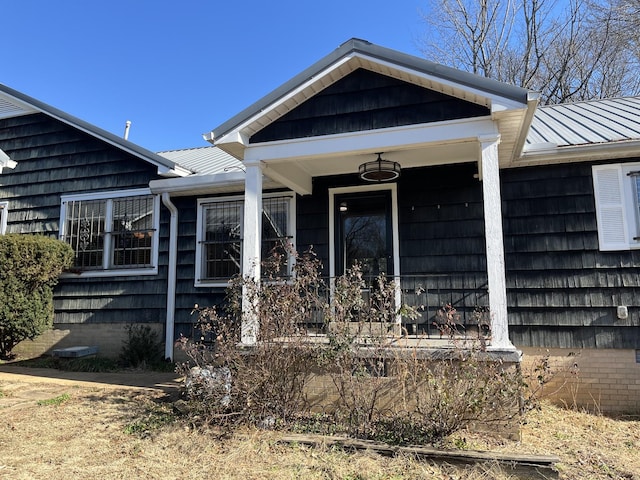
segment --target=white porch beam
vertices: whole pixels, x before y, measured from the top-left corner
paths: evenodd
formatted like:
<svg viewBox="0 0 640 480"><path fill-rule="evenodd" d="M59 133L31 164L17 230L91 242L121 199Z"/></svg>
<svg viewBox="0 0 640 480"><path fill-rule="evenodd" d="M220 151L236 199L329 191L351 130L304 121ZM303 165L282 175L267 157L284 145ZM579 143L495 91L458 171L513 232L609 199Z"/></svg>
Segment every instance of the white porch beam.
<svg viewBox="0 0 640 480"><path fill-rule="evenodd" d="M431 144L442 145L467 141L472 142L476 141L478 131L493 131L496 123L487 117L474 118L373 130L362 132L353 132L315 137L279 141L261 144L253 144L245 152L244 162L254 162L259 159L266 164L270 164L274 160L280 162L293 159L302 160L325 156L334 157L357 153L369 153L401 149L408 150Z"/></svg>
<svg viewBox="0 0 640 480"><path fill-rule="evenodd" d="M259 323L256 300L250 293L246 285L247 281L254 283L257 287L260 283L261 233L262 207L262 168L260 162L254 162L246 165L243 230L242 255L242 274L244 281L242 295L242 309L241 342L246 345L254 345L257 341Z"/></svg>
<svg viewBox="0 0 640 480"><path fill-rule="evenodd" d="M505 271L504 248L502 221L500 184L498 154L498 145L500 141L500 135L479 136L482 173L482 185L484 208L487 271L488 277L489 306L491 318L491 350L516 350L509 339Z"/></svg>
<svg viewBox="0 0 640 480"><path fill-rule="evenodd" d="M284 185L300 195L310 195L312 192L312 179L311 175L299 167L291 163L286 164L264 164L263 166L265 175L274 180Z"/></svg>

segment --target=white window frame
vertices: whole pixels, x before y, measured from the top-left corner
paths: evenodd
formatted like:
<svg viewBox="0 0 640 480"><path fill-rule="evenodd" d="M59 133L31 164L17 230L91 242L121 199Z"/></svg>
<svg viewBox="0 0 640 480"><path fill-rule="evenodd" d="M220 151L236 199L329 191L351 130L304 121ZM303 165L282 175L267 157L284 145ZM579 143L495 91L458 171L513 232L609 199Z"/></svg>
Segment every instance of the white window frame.
<svg viewBox="0 0 640 480"><path fill-rule="evenodd" d="M238 201L242 202L242 209L244 209L244 195L236 195L232 196L199 198L197 202L196 238L195 273L194 287L227 287L230 279L203 279L203 242L205 237L204 226L205 222L204 213L204 206L214 203L221 202ZM262 199L278 197L289 197L289 217L287 221L288 236L290 236L290 242L295 250L296 242L296 194L287 190L286 192L275 192L262 195ZM244 220L241 218L240 226L241 230L240 237L242 243L244 236ZM291 274L293 265L289 260L288 269L288 273ZM240 274L242 271L242 265L240 265ZM242 263L242 254L239 261ZM242 217L244 214L244 210L242 210Z"/></svg>
<svg viewBox="0 0 640 480"><path fill-rule="evenodd" d="M153 195L153 226L154 234L152 238L151 249L151 266L138 268L116 268L110 267L111 251L107 254L103 254L103 262L102 269L92 270L85 270L77 272L63 274L66 278L73 277L101 277L124 276L156 275L158 271L159 234L160 222L160 197L152 194L149 188L127 190L98 192L66 195L61 196L60 226L59 239L64 241L67 226L66 217L66 206L68 202L79 201L112 200L129 197ZM104 244L105 250L110 249L110 241L105 240ZM105 228L110 228L111 222L105 222ZM104 232L110 236L111 231Z"/></svg>
<svg viewBox="0 0 640 480"><path fill-rule="evenodd" d="M0 203L0 235L4 235L6 232L7 225L8 207L8 202L4 201Z"/></svg>
<svg viewBox="0 0 640 480"><path fill-rule="evenodd" d="M623 163L619 164L596 165L592 167L599 247L600 251L610 251L640 249L640 217L638 193L632 172L637 172L640 176L640 163Z"/></svg>

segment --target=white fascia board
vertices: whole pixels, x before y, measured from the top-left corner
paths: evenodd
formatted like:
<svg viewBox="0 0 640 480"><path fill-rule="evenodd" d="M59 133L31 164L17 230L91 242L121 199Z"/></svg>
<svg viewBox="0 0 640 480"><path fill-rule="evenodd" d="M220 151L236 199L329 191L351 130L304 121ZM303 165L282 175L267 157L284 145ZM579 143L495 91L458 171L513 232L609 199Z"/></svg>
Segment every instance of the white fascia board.
<svg viewBox="0 0 640 480"><path fill-rule="evenodd" d="M13 161L1 148L0 150L0 173L2 173L2 170L5 168L13 169L17 166L17 162Z"/></svg>
<svg viewBox="0 0 640 480"><path fill-rule="evenodd" d="M256 161L267 162L271 160L300 159L322 155L337 155L347 152L360 152L367 153L381 151L388 149L406 148L433 143L447 143L470 140L475 140L480 135L496 131L496 123L487 117L477 118L389 128L359 132L354 132L318 137L312 137L259 144L253 144L245 152L245 161Z"/></svg>
<svg viewBox="0 0 640 480"><path fill-rule="evenodd" d="M640 155L640 140L635 140L631 141L571 146L554 146L554 144L545 144L538 149L535 147L526 150L523 154L514 164L523 166L544 163L551 163L577 161L585 161L602 159L625 158L634 157ZM549 148L541 148L546 145Z"/></svg>
<svg viewBox="0 0 640 480"><path fill-rule="evenodd" d="M176 168L169 168L161 166L157 166L157 171L158 175L165 177L184 177L194 174L191 171L177 165Z"/></svg>
<svg viewBox="0 0 640 480"><path fill-rule="evenodd" d="M249 136L242 133L242 129L251 122L245 122L240 126L224 135L218 139L213 138L213 135L205 135L203 138L211 143L216 146L223 144L235 143L247 147L249 144ZM257 115L251 118L256 118L262 115Z"/></svg>
<svg viewBox="0 0 640 480"><path fill-rule="evenodd" d="M188 192L195 189L200 189L210 187L213 191L217 187L223 186L227 187L234 184L244 185L245 177L244 172L235 171L208 175L196 175L188 177L177 178L157 180L150 181L149 186L152 193L162 193L167 192L171 193Z"/></svg>

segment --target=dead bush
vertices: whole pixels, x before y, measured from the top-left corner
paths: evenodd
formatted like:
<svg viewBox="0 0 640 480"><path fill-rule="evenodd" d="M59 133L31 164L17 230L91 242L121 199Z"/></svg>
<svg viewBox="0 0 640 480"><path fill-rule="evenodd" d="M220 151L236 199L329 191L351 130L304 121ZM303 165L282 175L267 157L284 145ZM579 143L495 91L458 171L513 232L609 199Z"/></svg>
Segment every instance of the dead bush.
<svg viewBox="0 0 640 480"><path fill-rule="evenodd" d="M330 295L326 295L327 287L320 275L320 264L311 252L296 258L292 278L280 278L282 257L273 258L265 268L270 268L260 284L247 279L235 279L229 289L228 309L221 313L213 308L196 309L200 328L216 340L209 346L183 340L181 344L193 362L181 367L189 382L186 393L197 415L209 424L232 426L241 423L265 427L338 433L396 443L441 443L450 434L480 423L486 426L509 422L518 414L522 380L519 369L506 365L486 351L487 340L482 332L475 338L460 342L455 325L455 308L445 306L440 321L442 333L450 338L448 347L440 350L426 349L417 344L397 346L404 337L400 329L400 316L415 316L416 310L399 304L396 283L382 275L369 284L357 265L330 283ZM309 380L318 368L329 378L337 395L311 413L305 394ZM255 346L240 347L241 299L253 306L260 326ZM318 315L323 318L325 335L312 341L305 329L306 325L318 322Z"/></svg>

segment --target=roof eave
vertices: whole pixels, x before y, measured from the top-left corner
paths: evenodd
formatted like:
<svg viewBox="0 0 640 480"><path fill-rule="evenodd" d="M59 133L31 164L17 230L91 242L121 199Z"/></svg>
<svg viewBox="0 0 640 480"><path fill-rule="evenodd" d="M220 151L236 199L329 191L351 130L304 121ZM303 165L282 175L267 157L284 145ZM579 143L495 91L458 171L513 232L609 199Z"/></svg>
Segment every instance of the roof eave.
<svg viewBox="0 0 640 480"><path fill-rule="evenodd" d="M512 163L522 156L527 137L537 109L540 99L540 93L538 92L529 91L527 97L527 106L518 135L516 140L511 158Z"/></svg>
<svg viewBox="0 0 640 480"><path fill-rule="evenodd" d="M519 159L514 164L514 166L530 166L543 164L562 163L566 162L587 161L636 157L640 155L640 139L635 140L616 142L608 142L596 144L563 146L552 146L536 151L525 151Z"/></svg>
<svg viewBox="0 0 640 480"><path fill-rule="evenodd" d="M165 159L157 154L107 131L49 105L34 98L17 91L5 85L0 84L0 92L14 99L20 103L26 104L32 108L53 118L88 134L154 165L158 168L158 175L175 176L184 176L192 174L193 172Z"/></svg>

